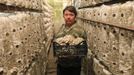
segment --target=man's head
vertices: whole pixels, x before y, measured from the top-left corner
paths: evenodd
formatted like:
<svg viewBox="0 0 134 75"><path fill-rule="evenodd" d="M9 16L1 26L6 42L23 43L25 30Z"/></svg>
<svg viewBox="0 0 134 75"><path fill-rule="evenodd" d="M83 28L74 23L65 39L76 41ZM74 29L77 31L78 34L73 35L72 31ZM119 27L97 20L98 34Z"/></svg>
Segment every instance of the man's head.
<svg viewBox="0 0 134 75"><path fill-rule="evenodd" d="M75 23L75 19L77 15L77 12L75 7L73 6L67 6L63 11L63 15L66 25L69 26L73 25Z"/></svg>

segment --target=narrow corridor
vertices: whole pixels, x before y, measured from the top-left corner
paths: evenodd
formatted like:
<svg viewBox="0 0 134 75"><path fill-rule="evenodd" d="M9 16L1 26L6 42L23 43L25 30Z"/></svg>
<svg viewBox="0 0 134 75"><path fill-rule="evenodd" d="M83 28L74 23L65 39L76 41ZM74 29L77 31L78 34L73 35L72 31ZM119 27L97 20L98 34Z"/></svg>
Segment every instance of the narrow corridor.
<svg viewBox="0 0 134 75"><path fill-rule="evenodd" d="M78 9L77 22L86 30L87 36L87 40L88 48L91 48L88 52L87 58L83 64L81 75L134 75L134 0L0 0L0 75L56 75L56 59L53 55L53 51L50 47L54 34L60 29L60 27L64 21L62 13L64 7L70 5L74 6Z"/></svg>

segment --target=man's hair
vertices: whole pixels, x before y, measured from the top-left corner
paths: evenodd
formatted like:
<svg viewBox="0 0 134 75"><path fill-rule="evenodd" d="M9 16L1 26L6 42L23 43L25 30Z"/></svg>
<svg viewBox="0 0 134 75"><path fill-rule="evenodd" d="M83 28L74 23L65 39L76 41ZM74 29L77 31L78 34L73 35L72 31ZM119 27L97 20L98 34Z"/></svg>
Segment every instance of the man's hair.
<svg viewBox="0 0 134 75"><path fill-rule="evenodd" d="M63 11L63 15L66 10L67 10L75 14L76 17L77 15L77 11L75 7L73 6L69 6L65 7L65 9Z"/></svg>

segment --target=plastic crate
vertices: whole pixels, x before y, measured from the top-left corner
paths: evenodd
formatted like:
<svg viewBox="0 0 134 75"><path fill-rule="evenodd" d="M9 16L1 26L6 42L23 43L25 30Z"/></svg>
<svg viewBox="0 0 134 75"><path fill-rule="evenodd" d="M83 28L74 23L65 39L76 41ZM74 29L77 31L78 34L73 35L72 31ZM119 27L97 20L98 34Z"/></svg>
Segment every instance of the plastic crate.
<svg viewBox="0 0 134 75"><path fill-rule="evenodd" d="M54 56L61 57L74 56L86 56L87 54L87 45L86 41L84 41L82 42L77 45L59 45L58 43L54 42L53 43Z"/></svg>

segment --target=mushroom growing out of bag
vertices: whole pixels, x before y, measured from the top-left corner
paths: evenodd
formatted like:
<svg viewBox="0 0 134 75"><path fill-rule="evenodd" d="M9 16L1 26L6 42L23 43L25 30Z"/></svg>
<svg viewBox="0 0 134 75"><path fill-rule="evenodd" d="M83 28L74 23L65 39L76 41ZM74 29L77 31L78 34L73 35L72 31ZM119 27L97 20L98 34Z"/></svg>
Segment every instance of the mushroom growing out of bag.
<svg viewBox="0 0 134 75"><path fill-rule="evenodd" d="M84 39L79 37L76 38L72 35L66 35L66 36L55 39L57 40L54 41L61 45L66 45L67 44L72 45L76 45L83 41L84 41Z"/></svg>

